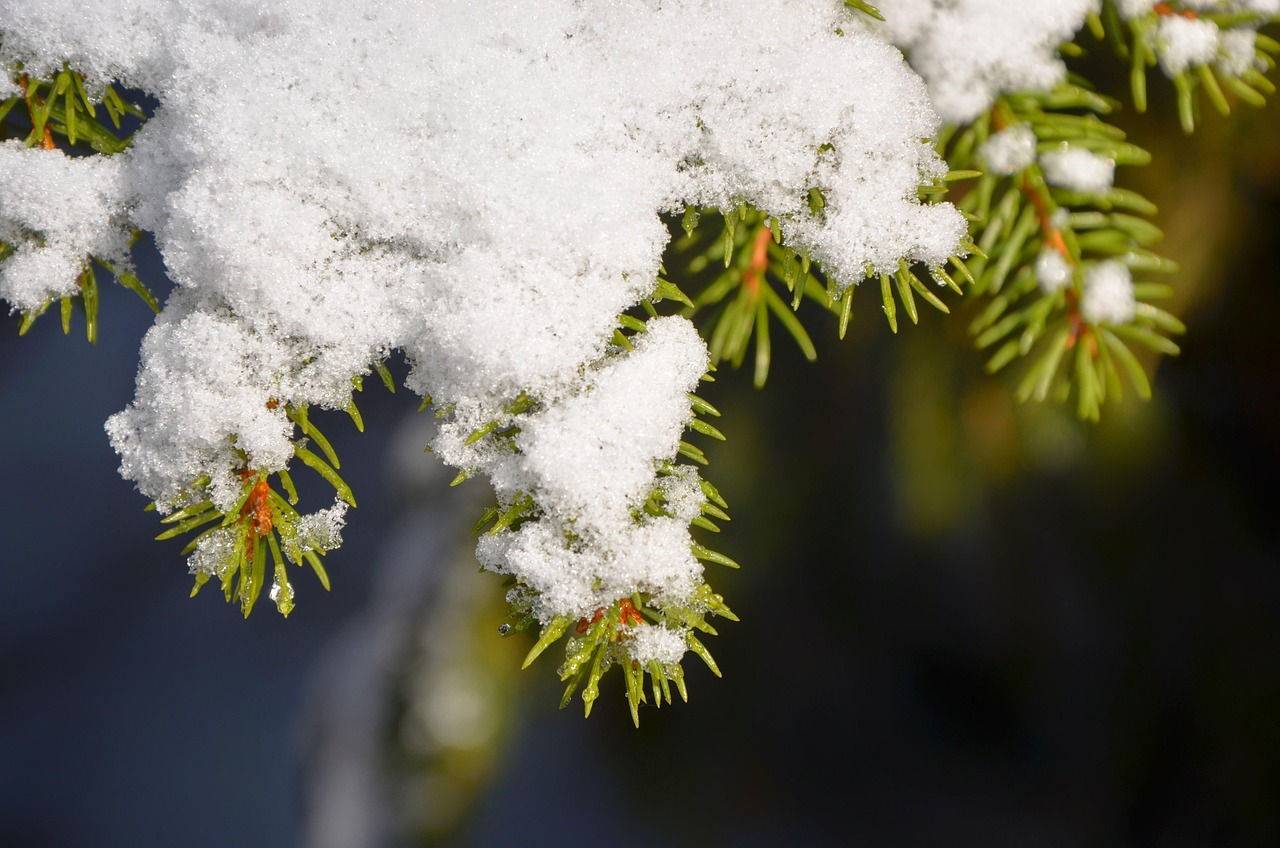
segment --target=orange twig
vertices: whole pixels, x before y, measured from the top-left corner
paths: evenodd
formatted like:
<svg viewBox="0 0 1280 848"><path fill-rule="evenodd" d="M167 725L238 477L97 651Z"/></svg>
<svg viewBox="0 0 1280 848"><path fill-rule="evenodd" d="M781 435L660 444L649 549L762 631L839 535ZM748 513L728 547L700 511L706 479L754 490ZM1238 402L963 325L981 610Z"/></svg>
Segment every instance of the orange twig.
<svg viewBox="0 0 1280 848"><path fill-rule="evenodd" d="M34 129L35 121L35 112L37 108L43 107L44 101L36 94L28 94L29 75L23 74L19 80L24 92L24 97ZM52 149L56 147L49 122L46 119L41 145L43 149Z"/></svg>
<svg viewBox="0 0 1280 848"><path fill-rule="evenodd" d="M753 295L758 293L761 282L768 265L768 245L772 239L772 234L769 226L763 226L756 234L752 249L752 253L750 262L744 273L743 281Z"/></svg>
<svg viewBox="0 0 1280 848"><path fill-rule="evenodd" d="M1198 18L1198 14L1193 10L1188 9L1184 10L1175 10L1169 2L1157 2L1153 8L1156 14L1162 16L1168 16L1179 15L1190 20L1194 20Z"/></svg>

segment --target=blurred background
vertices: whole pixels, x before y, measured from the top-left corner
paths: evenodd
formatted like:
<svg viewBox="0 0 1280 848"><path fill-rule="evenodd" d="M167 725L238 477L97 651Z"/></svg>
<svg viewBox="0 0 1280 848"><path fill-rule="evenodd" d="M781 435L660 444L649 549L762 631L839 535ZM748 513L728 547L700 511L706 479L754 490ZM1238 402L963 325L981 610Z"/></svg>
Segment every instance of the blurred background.
<svg viewBox="0 0 1280 848"><path fill-rule="evenodd" d="M1146 119L1125 111L1114 120L1156 155L1151 167L1122 169L1120 184L1143 191L1161 207L1162 251L1182 264L1171 309L1189 325L1181 357L1158 364L1155 401L1106 408L1101 426L1079 425L1068 408L1015 405L1008 378L987 378L965 332L968 316L928 314L893 338L870 291L856 298L849 339L836 343L833 322L814 309L804 316L821 354L813 366L779 342L769 387L755 392L748 373L724 372L706 391L729 441L709 446L710 475L733 507L718 547L745 565L741 572L713 571L712 580L741 618L710 642L725 679L689 660L690 703L643 711L634 730L615 674L588 721L577 703L560 712L554 659L517 671L531 638L497 636L505 612L499 578L477 573L468 532L488 494L482 481L449 490L450 474L422 452L433 424L410 397L371 386L361 399L363 437L339 413L325 426L360 502L329 565L331 594L303 574L288 622L263 605L248 622L209 589L193 600L178 541L152 542L160 526L117 469L101 423L131 400L139 343L151 316L130 292L104 287L100 343L88 346L78 318L68 339L48 315L22 340L11 317L0 333L0 557L0 846L541 846L604 842L614 846L1263 846L1280 844L1280 534L1275 513L1280 462L1280 272L1280 108L1207 116L1190 140L1178 131L1173 103L1156 98ZM163 273L143 244L141 278L157 284Z"/></svg>

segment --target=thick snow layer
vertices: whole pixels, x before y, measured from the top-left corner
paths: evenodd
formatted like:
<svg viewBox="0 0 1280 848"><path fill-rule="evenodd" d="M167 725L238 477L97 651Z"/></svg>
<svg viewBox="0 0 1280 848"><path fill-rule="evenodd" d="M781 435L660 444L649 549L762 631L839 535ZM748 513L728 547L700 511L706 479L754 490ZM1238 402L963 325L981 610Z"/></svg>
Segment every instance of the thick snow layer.
<svg viewBox="0 0 1280 848"><path fill-rule="evenodd" d="M652 320L648 331L637 339L634 352L620 356L592 377L580 393L523 422L516 444L522 456L523 480L509 481L525 492L536 488L539 504L579 521L578 534L610 529L609 524L631 524L630 510L637 509L654 483L653 458L673 460L686 422L690 415L687 393L695 389L707 366L706 350L691 324L676 317Z"/></svg>
<svg viewBox="0 0 1280 848"><path fill-rule="evenodd" d="M271 471L292 458L285 404L345 405L352 379L395 348L413 364L407 384L450 410L436 447L451 463L490 474L501 499L522 491L538 498L538 519L481 545L486 564L516 574L546 593L545 615L628 594L639 584L674 598L693 590L700 572L687 533L689 497L677 517L637 521L629 513L655 487L676 487L654 464L672 458L706 349L686 321L660 322L624 357L609 353L616 316L651 291L668 234L659 216L695 204L732 208L748 202L777 217L787 243L808 249L842 287L906 259L938 264L956 251L966 225L951 206L920 204L916 188L947 171L929 144L939 124L923 84L893 47L856 25L854 14L834 0L708 0L508 3L197 0L0 0L1 59L39 77L69 64L84 73L90 91L114 80L147 91L162 105L127 152L108 160L2 147L0 223L8 237L37 230L46 242L5 262L0 295L21 310L71 290L67 276L85 252L114 257L129 225L152 232L177 289L144 342L135 401L107 424L125 474L165 508L199 475L210 475L215 501L233 503L241 463ZM516 449L461 443L522 393L537 405L524 417ZM807 211L812 187L827 199L821 219ZM74 198L68 214L46 214L59 194ZM45 196L14 193L19 185L39 185Z"/></svg>
<svg viewBox="0 0 1280 848"><path fill-rule="evenodd" d="M706 349L690 323L677 317L651 320L648 331L636 338L633 351L610 357L576 394L541 412L518 417L517 452L478 449L459 441L457 429L438 436L432 447L451 464L478 468L490 475L501 500L513 502L518 493L533 495L544 515L515 533L486 538L479 547L480 561L492 570L517 575L542 594L537 611L541 618L569 611L580 617L638 589L678 600L695 590L701 567L691 553L687 525L700 511L704 499L692 469L655 479L655 462L674 461L684 426L690 416L688 396L707 367ZM643 504L656 489L664 495L672 516L643 517Z"/></svg>

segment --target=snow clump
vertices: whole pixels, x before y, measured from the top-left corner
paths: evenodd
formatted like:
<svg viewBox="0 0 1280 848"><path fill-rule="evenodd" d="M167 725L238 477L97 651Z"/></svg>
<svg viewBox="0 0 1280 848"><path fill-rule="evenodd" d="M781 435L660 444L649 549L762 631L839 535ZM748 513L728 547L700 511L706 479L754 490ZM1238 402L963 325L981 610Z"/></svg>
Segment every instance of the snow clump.
<svg viewBox="0 0 1280 848"><path fill-rule="evenodd" d="M998 95L1016 91L1048 91L1066 78L1066 69L1056 50L1063 43L1072 40L1090 11L1097 9L1097 0L881 0L876 4L887 20L881 27L887 38L906 52L913 68L926 80L936 109L947 123L969 123L990 107Z"/></svg>
<svg viewBox="0 0 1280 848"><path fill-rule="evenodd" d="M1161 16L1156 35L1156 43L1160 66L1167 76L1172 77L1195 65L1209 64L1217 57L1219 41L1219 28L1215 22L1204 19L1190 19L1177 15Z"/></svg>
<svg viewBox="0 0 1280 848"><path fill-rule="evenodd" d="M1030 127L1024 124L1017 124L994 133L985 140L978 150L978 157L991 172L1004 176L1009 176L1030 166L1036 160L1036 136Z"/></svg>
<svg viewBox="0 0 1280 848"><path fill-rule="evenodd" d="M1086 321L1093 324L1123 324L1132 320L1136 313L1136 301L1130 269L1116 260L1107 260L1092 266L1085 274L1083 296L1081 302L1081 314Z"/></svg>
<svg viewBox="0 0 1280 848"><path fill-rule="evenodd" d="M683 318L654 322L630 354L611 346L617 316L651 292L669 235L660 216L691 204L733 209L746 202L777 218L786 243L808 251L842 288L904 259L937 265L956 252L967 227L950 204L921 204L916 190L948 170L929 143L940 125L924 85L894 48L856 23L856 14L834 0L793 0L780 6L746 0L592 3L553 0L521 5L452 1L363 4L334 0L101 0L0 0L0 60L44 77L70 63L93 91L110 82L145 91L161 104L128 151L108 159L0 146L0 226L6 241L39 232L45 254L26 244L4 266L0 296L22 311L73 291L74 256L122 257L121 234L136 226L152 234L176 289L144 341L134 402L106 425L125 474L164 510L180 505L191 481L206 475L216 505L234 504L242 465L276 472L292 460L288 406L344 407L354 378L396 349L411 363L407 385L447 411L435 447L449 463L490 475L501 501L521 493L538 499L535 519L482 542L481 561L544 592L540 618L580 611L643 587L675 604L701 581L686 525L698 498L685 496L677 516L637 520L631 512L652 489L685 485L661 475L691 414L687 395L707 362L704 344ZM1015 84L1014 75L1040 63L1045 77L1059 73L1038 40L1028 55L980 76L984 91ZM466 435L497 419L522 428L514 450L487 438L466 446ZM1035 9L1067 37L1084 2L1074 1ZM807 194L823 191L824 216L809 214ZM507 410L520 395L530 403L517 422ZM193 567L208 572L211 552L202 551ZM73 201L52 217L55 196ZM341 515L316 520L336 529Z"/></svg>
<svg viewBox="0 0 1280 848"><path fill-rule="evenodd" d="M1047 294L1052 294L1066 287L1071 281L1073 273L1071 264L1059 251L1047 248L1038 253L1035 269L1037 281L1040 289Z"/></svg>
<svg viewBox="0 0 1280 848"><path fill-rule="evenodd" d="M103 157L74 159L58 151L27 147L19 140L0 142L0 237L15 253L0 264L0 299L7 301L13 309L28 312L39 309L47 300L80 293L75 280L85 267L86 256L92 255L127 267L129 232L124 224L121 162Z"/></svg>
<svg viewBox="0 0 1280 848"><path fill-rule="evenodd" d="M1078 192L1089 194L1102 194L1111 190L1114 181L1115 161L1082 147L1070 146L1064 143L1060 148L1040 154L1040 162L1047 183Z"/></svg>

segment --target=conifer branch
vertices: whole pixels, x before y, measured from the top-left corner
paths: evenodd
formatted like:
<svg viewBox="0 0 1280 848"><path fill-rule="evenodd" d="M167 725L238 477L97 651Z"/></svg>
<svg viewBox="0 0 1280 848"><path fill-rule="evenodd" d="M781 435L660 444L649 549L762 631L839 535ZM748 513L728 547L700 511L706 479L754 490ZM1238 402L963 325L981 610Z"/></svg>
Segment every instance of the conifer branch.
<svg viewBox="0 0 1280 848"><path fill-rule="evenodd" d="M1182 333L1180 321L1140 298L1163 295L1165 288L1132 283L1132 274L1176 271L1174 264L1149 250L1162 234L1146 217L1156 208L1138 194L1111 186L1114 166L1146 164L1150 155L1124 140L1124 132L1100 119L1111 105L1079 85L1067 84L1050 93L1006 96L974 124L947 136L945 152L954 167L982 167L986 172L968 184L957 204L971 218L975 242L993 259L974 258L968 263L975 282L970 296L988 301L970 326L978 348L992 351L986 369L993 374L1021 357L1029 362L1015 394L1020 400L1058 398L1073 394L1080 418L1098 420L1103 403L1123 397L1122 373L1141 398L1149 396L1148 377L1134 375L1135 357L1121 338L1173 354L1178 348L1160 333Z"/></svg>
<svg viewBox="0 0 1280 848"><path fill-rule="evenodd" d="M1205 9L1203 3L1159 2L1127 18L1114 0L1106 0L1099 11L1090 12L1087 25L1096 39L1106 40L1121 59L1130 62L1130 86L1133 103L1139 113L1147 109L1147 73L1157 65L1174 86L1180 123L1185 133L1192 133L1201 116L1202 95L1220 115L1230 114L1233 99L1261 108L1277 88L1265 75L1275 68L1275 58L1280 52L1280 43L1258 31L1261 26L1277 21L1277 17L1247 7L1233 8L1234 4L1225 4L1217 11Z"/></svg>
<svg viewBox="0 0 1280 848"><path fill-rule="evenodd" d="M656 706L671 702L671 685L687 701L681 657L691 650L719 674L709 651L692 633L696 631L716 635L708 616L738 619L705 581L689 597L673 596L658 586L642 586L578 617L561 614L548 619L538 612L545 607L540 589L515 574L507 581L508 619L498 630L504 637L539 625L539 636L522 665L528 667L551 646L564 639L564 660L556 672L566 685L560 706L564 708L581 689L585 714L589 716L599 695L602 677L615 665L622 670L624 692L634 722L638 725L640 704L648 702L645 679ZM692 527L716 533L721 530L714 520L728 521L727 505L714 486L702 479L696 465L663 461L656 466L655 482L644 501L631 511L631 519L639 528L660 520L684 519ZM526 524L543 520L548 512L539 504L539 492L518 492L487 507L474 529L498 542L518 533ZM504 407L504 416L472 434L467 440L472 446L492 440L494 450L518 453L522 419L542 413L542 406L524 395ZM692 392L687 430L722 441L724 434L698 416L719 416L719 412ZM620 315L615 356L620 357L635 349L631 339L648 331L648 322ZM728 557L694 541L690 554L705 562L736 568L737 564ZM687 304L690 300L669 281L660 281L648 306L665 299ZM688 498L688 482L696 483L697 505L691 516L687 505L674 503L672 497ZM573 552L583 541L568 531L560 544ZM706 457L690 443L681 443L695 461L705 465Z"/></svg>
<svg viewBox="0 0 1280 848"><path fill-rule="evenodd" d="M25 136L24 145L50 151L59 150L59 139L67 149L110 156L127 150L134 133L122 134L122 118L128 118L138 125L147 118L138 107L125 102L111 85L105 85L96 97L89 96L83 75L65 63L62 70L48 80L31 77L19 67L12 72L12 81L21 93L0 102L0 140L12 131ZM117 257L88 254L81 259L79 272L75 276L75 293L49 297L35 307L20 310L19 335L25 335L54 303L58 303L63 333L69 334L74 306L78 303L85 318L86 338L91 344L97 341L99 292L94 266L103 269L120 285L134 292L155 312L159 312L159 303L130 267L127 255ZM0 239L0 264L20 251L39 251L46 246L46 234L23 227L14 243ZM136 228L131 231L128 247L132 247L143 233ZM113 126L109 127L101 122L104 111Z"/></svg>
<svg viewBox="0 0 1280 848"><path fill-rule="evenodd" d="M708 445L732 429L696 390L720 364L751 365L756 386L767 382L781 329L809 361L817 351L799 310L806 298L830 313L842 338L853 316L854 289L865 281L893 333L928 307L949 314L963 295L977 312L969 325L992 373L1019 365L1018 399L1073 399L1078 416L1092 421L1125 391L1151 396L1145 353L1176 355L1182 321L1154 304L1171 290L1148 277L1176 269L1153 249L1161 236L1150 201L1113 183L1114 169L1150 158L1104 118L1117 102L1066 71L1061 58L1081 54L1073 33L1086 25L1127 63L1133 104L1147 108L1147 73L1157 66L1171 79L1183 128L1193 129L1205 102L1224 115L1239 101L1263 106L1280 44L1257 30L1273 19L1250 4L1193 2L926 3L928 15L894 15L917 0L779 7L814 61L779 64L773 34L725 28L731 8L673 2L622 17L609 4L563 4L564 38L533 45L485 20L438 43L438 20L363 10L341 20L355 44L390 37L405 62L370 71L369 88L413 94L390 116L332 95L351 81L321 66L310 80L295 59L334 46L302 22L283 20L248 43L223 33L224 22L157 3L137 37L170 44L163 62L104 36L102 45L58 21L79 12L68 0L47 0L55 13L0 23L0 46L11 84L0 101L0 176L27 191L21 203L0 199L0 293L19 316L20 335L56 303L65 334L81 308L90 342L98 337L99 270L162 311L128 262L133 240L150 228L178 287L144 343L136 403L107 423L126 473L164 513L161 540L194 534L183 550L198 589L213 578L247 616L266 587L283 616L295 606L287 565L310 567L327 591L323 555L338 545L347 507L356 503L334 448L310 415L315 405L343 409L360 432L365 421L354 397L371 369L391 392L397 387L381 357L402 350L412 369L404 383L441 422L429 449L457 470L452 485L487 476L496 495L475 526L481 566L506 577L510 617L500 632L540 631L524 665L564 642L558 675L589 713L612 666L635 723L641 704L688 697L682 661L690 653L721 673L705 642L715 617L737 620L704 572L739 564L706 543L730 519L726 499L703 477ZM304 464L335 489L334 506L304 516L289 467ZM247 92L207 71L203 39L215 30L231 63L256 69ZM138 136L147 115L99 75L146 82L167 113ZM948 53L964 15L981 18L996 49ZM653 215L681 207L683 234L663 256ZM617 68L680 66L669 79L638 80ZM324 102L303 131L279 117ZM201 117L221 111L250 117L251 130ZM51 60L26 54L29 44L65 44ZM407 167L385 149L430 151ZM442 49L466 73L438 76ZM627 27L648 28L640 63ZM548 102L575 98L574 121Z"/></svg>

